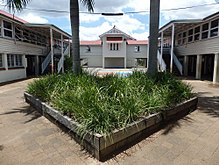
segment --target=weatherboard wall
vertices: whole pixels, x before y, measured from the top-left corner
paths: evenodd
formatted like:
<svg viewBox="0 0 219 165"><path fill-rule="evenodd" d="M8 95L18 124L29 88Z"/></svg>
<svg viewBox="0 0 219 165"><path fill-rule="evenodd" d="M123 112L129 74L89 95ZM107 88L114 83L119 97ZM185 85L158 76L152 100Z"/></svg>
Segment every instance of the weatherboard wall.
<svg viewBox="0 0 219 165"><path fill-rule="evenodd" d="M148 53L147 55L148 50L148 46L146 44L144 45L127 45L127 67L134 67L136 66L136 62L135 59L138 58L148 58ZM140 51L136 51L136 46L140 46Z"/></svg>
<svg viewBox="0 0 219 165"><path fill-rule="evenodd" d="M210 38L203 40L196 41L191 43L188 43L185 45L175 47L176 54L181 56L190 55L207 54L214 54L219 53L219 37L213 37L215 38Z"/></svg>

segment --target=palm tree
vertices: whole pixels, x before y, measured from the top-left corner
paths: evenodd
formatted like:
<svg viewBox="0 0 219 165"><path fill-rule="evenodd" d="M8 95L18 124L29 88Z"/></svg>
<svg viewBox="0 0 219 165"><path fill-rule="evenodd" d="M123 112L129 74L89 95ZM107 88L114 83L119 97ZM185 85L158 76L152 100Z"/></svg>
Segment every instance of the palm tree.
<svg viewBox="0 0 219 165"><path fill-rule="evenodd" d="M79 28L80 24L79 19L79 7L78 0L70 0L70 15L72 31L72 54L73 68L73 72L78 75L81 71L80 62L80 49ZM80 0L83 5L87 7L88 11L93 12L94 0Z"/></svg>
<svg viewBox="0 0 219 165"><path fill-rule="evenodd" d="M72 47L73 49L72 54L73 68L73 72L76 74L80 74L81 70L80 65L80 49L79 28L80 24L79 19L79 5L78 0L70 0L70 16L72 32ZM14 11L16 10L21 11L24 7L25 9L26 5L32 0L6 0L7 5L9 8L9 9ZM80 2L89 10L87 11L93 12L94 10L93 8L94 4L94 0L80 0ZM5 1L3 0L2 0L3 2Z"/></svg>
<svg viewBox="0 0 219 165"><path fill-rule="evenodd" d="M148 74L153 74L157 72L157 52L158 46L159 28L159 23L160 5L160 0L150 0L150 25L149 48L149 55L148 70Z"/></svg>

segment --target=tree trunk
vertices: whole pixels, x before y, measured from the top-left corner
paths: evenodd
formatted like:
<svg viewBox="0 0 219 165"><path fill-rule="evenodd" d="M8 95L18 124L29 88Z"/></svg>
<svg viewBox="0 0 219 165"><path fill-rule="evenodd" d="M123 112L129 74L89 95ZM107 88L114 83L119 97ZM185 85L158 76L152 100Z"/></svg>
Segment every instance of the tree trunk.
<svg viewBox="0 0 219 165"><path fill-rule="evenodd" d="M149 47L149 58L148 69L147 73L149 74L153 74L157 72L158 71L157 64L157 54L158 46L159 28L159 23L160 5L160 0L150 0L150 25Z"/></svg>
<svg viewBox="0 0 219 165"><path fill-rule="evenodd" d="M79 41L80 43L79 34L79 25L80 27L79 18L79 7L78 0L70 0L70 16L72 32L72 60L73 64L72 68L74 73L78 75L81 71L80 62L80 46Z"/></svg>

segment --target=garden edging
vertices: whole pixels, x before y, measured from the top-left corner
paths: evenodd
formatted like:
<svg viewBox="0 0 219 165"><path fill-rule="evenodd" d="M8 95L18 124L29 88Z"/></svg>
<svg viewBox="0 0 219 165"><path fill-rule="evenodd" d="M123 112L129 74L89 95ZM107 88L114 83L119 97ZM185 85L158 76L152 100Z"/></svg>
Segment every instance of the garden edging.
<svg viewBox="0 0 219 165"><path fill-rule="evenodd" d="M51 117L57 122L63 125L70 130L74 135L74 139L78 142L89 152L96 158L99 160L103 160L114 153L122 147L129 145L129 143L133 143L136 139L141 137L149 131L152 131L159 127L164 123L175 118L175 117L184 116L197 108L198 97L194 97L184 102L179 104L174 107L149 116L141 119L128 125L126 128L120 129L113 131L110 135L106 136L101 135L96 133L94 134L87 132L83 139L77 134L77 130L80 126L80 125L67 116L63 116L60 112L51 107L45 103L40 101L39 99L25 92L24 95L26 102L32 106L38 111L45 116Z"/></svg>

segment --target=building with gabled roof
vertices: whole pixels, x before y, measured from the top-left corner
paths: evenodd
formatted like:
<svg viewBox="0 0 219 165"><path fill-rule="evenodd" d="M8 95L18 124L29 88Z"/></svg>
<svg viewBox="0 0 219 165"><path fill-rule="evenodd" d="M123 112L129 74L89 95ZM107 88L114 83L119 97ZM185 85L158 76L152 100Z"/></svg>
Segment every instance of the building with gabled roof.
<svg viewBox="0 0 219 165"><path fill-rule="evenodd" d="M113 28L106 32L100 35L100 40L92 41L81 41L80 50L81 57L82 63L86 64L89 67L112 68L122 68L143 67L147 67L147 60L148 56L147 54L148 48L148 44L147 40L143 40L139 41L127 34L118 29L114 26Z"/></svg>

